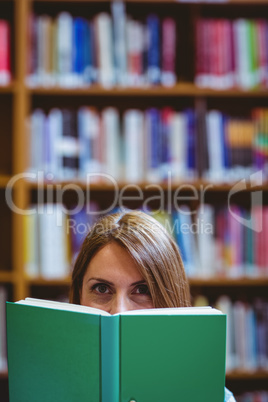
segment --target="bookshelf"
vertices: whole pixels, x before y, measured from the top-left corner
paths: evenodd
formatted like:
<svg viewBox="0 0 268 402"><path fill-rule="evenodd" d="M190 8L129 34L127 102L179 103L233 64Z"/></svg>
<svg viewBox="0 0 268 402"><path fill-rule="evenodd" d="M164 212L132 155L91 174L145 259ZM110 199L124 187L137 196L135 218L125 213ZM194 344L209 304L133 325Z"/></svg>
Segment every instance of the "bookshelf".
<svg viewBox="0 0 268 402"><path fill-rule="evenodd" d="M215 107L228 111L245 109L245 115L252 107L267 107L268 88L256 88L250 90L234 89L221 90L208 88L200 88L194 84L193 64L195 43L193 31L194 20L199 16L223 17L232 19L240 17L240 13L247 18L267 16L268 0L231 0L227 2L202 2L194 3L171 0L126 0L127 7L137 17L143 18L152 10L159 14L170 15L178 15L178 21L183 23L179 33L186 27L190 34L181 38L187 50L185 57L177 68L177 83L171 87L156 86L143 88L114 86L108 89L96 84L80 88L46 87L41 86L31 87L26 84L27 55L28 47L27 36L28 18L32 10L39 15L46 13L55 17L59 11L67 10L76 15L84 13L90 17L101 11L109 11L110 2L106 0L22 0L6 0L0 2L0 17L9 21L11 29L11 68L12 80L7 86L0 86L0 202L0 219L2 231L0 245L1 260L0 265L0 285L7 289L9 300L19 300L27 296L44 297L56 297L60 294L67 294L70 278L47 280L40 278L30 278L25 275L23 263L23 220L21 216L10 211L5 202L5 189L15 175L25 171L27 166L26 119L34 109L40 107L47 110L53 107L76 107L95 104L100 108L113 104L121 110L141 105L143 110L150 105L158 107L166 106L193 107L199 102L211 109ZM202 293L210 295L214 299L223 292L234 294L267 294L268 286L268 278L246 278L190 278L190 284L194 294ZM245 372L238 369L227 374L227 386L232 390L239 392L246 390L250 381L250 389L267 388L268 371ZM17 181L13 188L14 203L23 210L34 202L40 189L37 184L22 179ZM214 205L221 204L234 184L217 183L207 192L207 200ZM94 200L105 205L105 199L111 198L114 190L112 185L95 183L91 185ZM46 190L49 184L56 190L57 186L63 187L74 182L86 191L86 183L81 180L59 181L51 183L45 181L40 190ZM3 401L7 401L7 372L0 372L0 392L5 394ZM196 190L211 183L204 180L194 180L190 183ZM238 202L243 203L251 191L250 186L238 196ZM268 183L266 182L260 187L255 187L254 190L262 190L266 201L268 190ZM150 194L147 181L138 184L145 194ZM172 193L184 182L172 182L171 189ZM167 183L161 183L162 188L166 193L169 189ZM127 183L121 181L118 186L122 190ZM77 3L81 6L81 11L76 11Z"/></svg>

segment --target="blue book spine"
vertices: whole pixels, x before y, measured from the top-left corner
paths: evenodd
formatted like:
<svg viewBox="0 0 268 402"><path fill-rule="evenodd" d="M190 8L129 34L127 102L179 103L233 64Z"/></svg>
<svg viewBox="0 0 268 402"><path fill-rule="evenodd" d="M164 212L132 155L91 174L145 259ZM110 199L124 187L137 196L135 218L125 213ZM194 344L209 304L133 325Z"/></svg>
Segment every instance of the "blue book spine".
<svg viewBox="0 0 268 402"><path fill-rule="evenodd" d="M186 252L185 249L183 239L183 235L181 230L180 223L179 212L175 211L173 211L172 215L173 221L173 225L175 229L174 233L175 239L179 248L180 252L185 268L186 270L187 264Z"/></svg>
<svg viewBox="0 0 268 402"><path fill-rule="evenodd" d="M148 64L147 68L148 82L150 84L159 84L161 76L160 65L160 25L159 18L155 15L152 14L147 17L148 41Z"/></svg>
<svg viewBox="0 0 268 402"><path fill-rule="evenodd" d="M74 72L82 77L83 71L84 71L83 54L83 39L84 41L83 28L84 22L82 18L78 17L76 17L75 19L74 17L73 28L73 40L74 44L73 49L73 70Z"/></svg>
<svg viewBox="0 0 268 402"><path fill-rule="evenodd" d="M150 140L149 147L151 151L151 154L150 167L156 169L159 167L159 153L160 149L159 144L159 110L153 108L149 110L149 112L151 123L150 128L151 126Z"/></svg>
<svg viewBox="0 0 268 402"><path fill-rule="evenodd" d="M84 82L88 84L92 83L94 81L93 66L93 56L92 54L93 50L91 40L91 31L90 24L88 21L84 20L83 29L83 54L84 76Z"/></svg>
<svg viewBox="0 0 268 402"><path fill-rule="evenodd" d="M195 115L193 110L189 109L188 108L185 112L186 117L187 121L187 166L189 173L195 173L196 167L196 140L195 119Z"/></svg>

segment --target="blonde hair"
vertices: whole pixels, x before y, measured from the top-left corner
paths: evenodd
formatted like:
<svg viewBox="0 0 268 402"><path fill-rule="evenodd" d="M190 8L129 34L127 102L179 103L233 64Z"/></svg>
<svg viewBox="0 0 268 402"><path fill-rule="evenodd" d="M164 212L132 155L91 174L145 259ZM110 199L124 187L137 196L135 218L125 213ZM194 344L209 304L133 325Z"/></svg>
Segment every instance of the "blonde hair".
<svg viewBox="0 0 268 402"><path fill-rule="evenodd" d="M80 304L80 295L84 276L88 266L93 256L103 247L112 242L116 242L129 252L136 263L141 274L147 283L152 298L153 306L157 308L190 306L190 296L189 287L179 250L175 242L162 225L157 222L154 218L140 211L128 211L123 213L117 213L103 217L93 226L83 243L82 247L76 261L72 276L72 282L70 294L70 303Z"/></svg>

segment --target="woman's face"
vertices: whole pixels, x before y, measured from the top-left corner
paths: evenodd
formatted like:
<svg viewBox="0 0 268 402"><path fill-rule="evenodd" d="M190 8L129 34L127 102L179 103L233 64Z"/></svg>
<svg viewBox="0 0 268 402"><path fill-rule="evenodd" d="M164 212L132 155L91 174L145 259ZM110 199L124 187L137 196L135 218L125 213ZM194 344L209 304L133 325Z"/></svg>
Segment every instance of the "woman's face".
<svg viewBox="0 0 268 402"><path fill-rule="evenodd" d="M88 306L104 310L112 314L132 310L153 308L152 300L146 283L139 271L135 262L126 250L115 242L108 244L98 251L95 256L91 259L84 276L81 293L80 301L82 305Z"/></svg>

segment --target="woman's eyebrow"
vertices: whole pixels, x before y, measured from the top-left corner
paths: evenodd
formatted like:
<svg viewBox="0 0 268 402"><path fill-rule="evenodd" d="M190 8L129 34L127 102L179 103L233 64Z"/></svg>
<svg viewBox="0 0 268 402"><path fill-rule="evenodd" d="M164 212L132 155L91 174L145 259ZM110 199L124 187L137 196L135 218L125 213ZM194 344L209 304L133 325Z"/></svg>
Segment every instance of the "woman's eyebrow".
<svg viewBox="0 0 268 402"><path fill-rule="evenodd" d="M94 280L100 282L106 283L112 286L114 285L113 283L107 280L102 278L92 277L93 278L89 278L87 282L91 282L89 281ZM146 281L143 279L141 280L133 283L129 286L134 286L140 284L146 284Z"/></svg>
<svg viewBox="0 0 268 402"><path fill-rule="evenodd" d="M92 277L93 278L89 278L87 282L91 282L89 281L94 280L100 282L106 283L113 286L113 283L109 281L102 278Z"/></svg>
<svg viewBox="0 0 268 402"><path fill-rule="evenodd" d="M146 281L145 280L141 280L136 282L135 282L130 285L132 286L140 284L146 284Z"/></svg>

